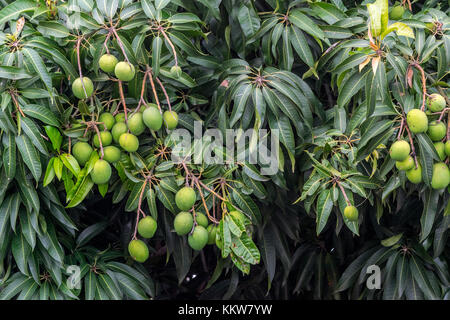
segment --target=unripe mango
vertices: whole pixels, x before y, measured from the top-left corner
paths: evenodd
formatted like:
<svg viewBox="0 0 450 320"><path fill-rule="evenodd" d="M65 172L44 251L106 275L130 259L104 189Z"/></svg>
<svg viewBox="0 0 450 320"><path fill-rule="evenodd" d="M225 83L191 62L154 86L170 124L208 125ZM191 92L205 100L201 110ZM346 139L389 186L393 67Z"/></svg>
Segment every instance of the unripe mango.
<svg viewBox="0 0 450 320"><path fill-rule="evenodd" d="M441 161L443 161L446 157L445 150L445 146L443 142L436 142L435 141L434 146L438 154Z"/></svg>
<svg viewBox="0 0 450 320"><path fill-rule="evenodd" d="M114 55L110 54L105 54L101 56L99 60L99 65L100 69L107 73L109 73L113 72L118 62L118 60Z"/></svg>
<svg viewBox="0 0 450 320"><path fill-rule="evenodd" d="M407 117L407 123L410 129L413 133L422 133L427 131L428 127L428 119L425 113L425 112L422 111L418 109L413 109L408 112Z"/></svg>
<svg viewBox="0 0 450 320"><path fill-rule="evenodd" d="M120 146L126 151L129 152L136 152L139 147L139 141L135 135L128 133L124 133L120 136L119 141Z"/></svg>
<svg viewBox="0 0 450 320"><path fill-rule="evenodd" d="M113 126L111 131L114 142L118 143L119 141L120 136L124 133L126 133L128 129L125 123L123 122L118 122Z"/></svg>
<svg viewBox="0 0 450 320"><path fill-rule="evenodd" d="M174 220L174 228L176 233L181 236L184 235L188 234L192 229L194 222L193 215L188 212L181 212L176 215L176 216Z"/></svg>
<svg viewBox="0 0 450 320"><path fill-rule="evenodd" d="M158 108L150 107L149 107L143 111L143 121L146 126L152 130L158 131L162 126L163 118Z"/></svg>
<svg viewBox="0 0 450 320"><path fill-rule="evenodd" d="M434 121L433 121L429 124L428 128L427 133L431 140L434 141L439 141L443 139L446 134L447 128L445 124L441 121L440 122Z"/></svg>
<svg viewBox="0 0 450 320"><path fill-rule="evenodd" d="M196 220L197 224L203 226L205 228L207 228L209 221L206 215L202 213L196 213Z"/></svg>
<svg viewBox="0 0 450 320"><path fill-rule="evenodd" d="M196 194L193 188L189 187L183 187L176 193L175 197L175 201L177 205L177 207L181 210L186 211L190 210L195 203L196 199Z"/></svg>
<svg viewBox="0 0 450 320"><path fill-rule="evenodd" d="M239 220L244 226L245 224L245 218L243 214L239 211L235 210L231 211L229 213L230 217L231 216L237 220Z"/></svg>
<svg viewBox="0 0 450 320"><path fill-rule="evenodd" d="M209 244L210 245L215 243L216 241L216 236L218 227L215 225L211 224L207 226L208 236L208 240L207 244Z"/></svg>
<svg viewBox="0 0 450 320"><path fill-rule="evenodd" d="M445 147L445 154L448 156L450 156L450 140L448 140L447 142L446 140Z"/></svg>
<svg viewBox="0 0 450 320"><path fill-rule="evenodd" d="M146 217L140 220L138 224L138 234L144 238L152 238L154 235L156 231L157 227L157 223L155 219L154 219L150 216L146 216Z"/></svg>
<svg viewBox="0 0 450 320"><path fill-rule="evenodd" d="M392 8L390 13L389 15L392 20L400 20L402 17L405 11L405 8L401 5L397 5Z"/></svg>
<svg viewBox="0 0 450 320"><path fill-rule="evenodd" d="M112 136L110 132L108 131L100 131L100 137L102 144L103 147L105 147L111 144L112 142ZM93 143L96 148L100 147L100 143L99 141L98 134L95 134L93 139Z"/></svg>
<svg viewBox="0 0 450 320"><path fill-rule="evenodd" d="M129 81L133 79L135 75L135 69L133 65L125 61L121 61L116 64L114 71L115 75L119 80L124 81Z"/></svg>
<svg viewBox="0 0 450 320"><path fill-rule="evenodd" d="M137 239L130 241L128 248L129 253L132 258L138 262L144 263L148 258L149 256L149 251L147 245L141 240L135 240Z"/></svg>
<svg viewBox="0 0 450 320"><path fill-rule="evenodd" d="M349 205L345 207L344 211L344 215L348 220L353 221L357 221L358 219L358 211L356 207L354 206Z"/></svg>
<svg viewBox="0 0 450 320"><path fill-rule="evenodd" d="M145 130L145 126L143 121L143 117L142 113L138 112L134 114L128 119L128 127L131 133L137 136L138 136L144 132Z"/></svg>
<svg viewBox="0 0 450 320"><path fill-rule="evenodd" d="M89 98L93 93L93 84L90 78L84 76L82 81L81 82L81 78L77 78L72 84L72 89L73 93L78 99L82 99ZM83 87L83 83L86 90L86 94L84 91Z"/></svg>
<svg viewBox="0 0 450 320"><path fill-rule="evenodd" d="M120 149L115 146L108 146L103 149L104 153L104 155L103 159L109 162L110 163L114 163L120 160L121 154L121 153Z"/></svg>
<svg viewBox="0 0 450 320"><path fill-rule="evenodd" d="M188 236L188 243L192 249L197 250L202 250L206 245L208 241L208 232L203 226L197 225L194 229L193 233L192 234Z"/></svg>
<svg viewBox="0 0 450 320"><path fill-rule="evenodd" d="M389 152L392 159L397 161L401 161L405 160L408 156L411 150L410 146L408 142L404 140L398 140L393 143L391 147Z"/></svg>
<svg viewBox="0 0 450 320"><path fill-rule="evenodd" d="M165 111L163 115L164 122L167 128L167 129L171 130L176 128L178 123L178 114L174 111Z"/></svg>
<svg viewBox="0 0 450 320"><path fill-rule="evenodd" d="M121 122L125 122L125 114L123 113L118 113L115 115L115 119L116 123Z"/></svg>
<svg viewBox="0 0 450 320"><path fill-rule="evenodd" d="M80 166L84 166L90 158L93 149L88 143L79 141L81 142L79 142L75 143L72 149L72 154L75 158L76 159Z"/></svg>
<svg viewBox="0 0 450 320"><path fill-rule="evenodd" d="M406 176L411 183L417 184L422 182L422 168L419 162L417 169L415 166L411 169L407 171L406 172Z"/></svg>
<svg viewBox="0 0 450 320"><path fill-rule="evenodd" d="M107 183L109 180L111 176L112 172L110 164L107 161L99 159L95 163L93 168L90 174L93 182L98 185Z"/></svg>
<svg viewBox="0 0 450 320"><path fill-rule="evenodd" d="M438 112L442 111L445 107L446 106L446 102L443 96L439 94L435 93L434 93L430 95L427 100L427 106L430 111L434 112Z"/></svg>
<svg viewBox="0 0 450 320"><path fill-rule="evenodd" d="M450 181L450 172L446 164L442 162L438 163L433 164L433 172L432 176L431 187L434 189L441 189L445 188L449 185Z"/></svg>
<svg viewBox="0 0 450 320"><path fill-rule="evenodd" d="M405 160L401 161L396 161L396 166L398 170L405 171L409 170L414 167L415 163L414 164L414 160L412 156L408 156Z"/></svg>
<svg viewBox="0 0 450 320"><path fill-rule="evenodd" d="M106 130L111 130L113 126L115 123L115 119L113 115L112 114L108 112L103 112L99 117L98 122L100 122L104 123L99 125L100 130L104 130L104 129L106 126Z"/></svg>

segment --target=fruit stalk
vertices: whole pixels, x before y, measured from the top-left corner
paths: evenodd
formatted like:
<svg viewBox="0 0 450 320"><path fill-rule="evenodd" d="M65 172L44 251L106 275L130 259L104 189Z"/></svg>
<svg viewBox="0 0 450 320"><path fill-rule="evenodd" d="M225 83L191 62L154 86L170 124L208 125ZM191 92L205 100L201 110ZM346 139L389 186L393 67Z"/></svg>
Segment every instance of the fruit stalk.
<svg viewBox="0 0 450 320"><path fill-rule="evenodd" d="M92 125L94 129L95 130L98 137L100 147L101 155L100 159L102 160L104 156L104 151L101 138L100 132L96 124L94 123L92 123Z"/></svg>
<svg viewBox="0 0 450 320"><path fill-rule="evenodd" d="M113 32L119 46L120 47L123 54L126 62L130 63L127 56L122 43L118 34L114 26L112 26L110 30Z"/></svg>
<svg viewBox="0 0 450 320"><path fill-rule="evenodd" d="M148 75L147 71L146 73L145 71L142 83L140 98L138 105L135 112L139 112L140 109L143 102L145 105L144 97L143 97L144 95L146 79Z"/></svg>
<svg viewBox="0 0 450 320"><path fill-rule="evenodd" d="M158 31L160 31L170 46L172 50L174 57L175 62L175 66L178 66L178 62L177 55L175 48L169 37L167 35L162 26L161 25L158 29Z"/></svg>
<svg viewBox="0 0 450 320"><path fill-rule="evenodd" d="M123 89L122 85L122 81L120 80L118 80L119 90L119 92L122 104L123 104L125 118L125 122L128 126L127 106L126 105Z"/></svg>
<svg viewBox="0 0 450 320"><path fill-rule="evenodd" d="M110 30L107 35L103 44L106 50L107 54L110 54L109 49L107 45L107 41L108 42L111 35L111 30Z"/></svg>
<svg viewBox="0 0 450 320"><path fill-rule="evenodd" d="M421 72L422 87L423 93L423 98L422 105L420 110L423 111L425 110L426 98L427 94L426 87L426 80L425 73L423 69L417 62L413 62L411 65L413 66Z"/></svg>
<svg viewBox="0 0 450 320"><path fill-rule="evenodd" d="M339 180L336 180L336 182L342 193L347 204L347 206L351 206L352 205L346 194L346 193L342 185Z"/></svg>
<svg viewBox="0 0 450 320"><path fill-rule="evenodd" d="M138 208L136 214L136 221L135 228L133 236L133 239L137 239L137 232L139 220L139 216L142 212L143 217L147 216L144 213L141 208L143 195L149 178L146 176L143 184L142 189L140 193L138 204Z"/></svg>
<svg viewBox="0 0 450 320"><path fill-rule="evenodd" d="M10 95L17 109L20 113L22 117L26 117L25 116L17 100L15 94L16 96L16 93L12 91L10 91Z"/></svg>
<svg viewBox="0 0 450 320"><path fill-rule="evenodd" d="M168 106L170 112L172 111L171 109L171 105L169 97L164 86L158 77L155 77L155 78L162 90L166 98Z"/></svg>
<svg viewBox="0 0 450 320"><path fill-rule="evenodd" d="M185 171L187 176L189 175L197 188L201 197L203 205L207 214L208 218L212 221L217 224L219 223L215 218L210 215L209 210L206 203L201 187L200 183L197 177L194 176L189 170L184 162L182 162L182 165ZM214 194L219 197L222 201L226 200L206 186L202 183L202 184L205 188L206 189L214 195Z"/></svg>
<svg viewBox="0 0 450 320"><path fill-rule="evenodd" d="M83 36L79 36L81 37L78 37L76 47L77 57L77 61L79 73L81 81L81 82L85 96L86 98L88 95L85 86L83 78L81 65L80 56L80 45L83 38Z"/></svg>
<svg viewBox="0 0 450 320"><path fill-rule="evenodd" d="M147 69L146 74L148 71L149 77L149 78L152 89L155 99L156 103L161 114L162 114L162 112L159 100L157 94L153 79L153 73L152 73L150 68L148 66Z"/></svg>

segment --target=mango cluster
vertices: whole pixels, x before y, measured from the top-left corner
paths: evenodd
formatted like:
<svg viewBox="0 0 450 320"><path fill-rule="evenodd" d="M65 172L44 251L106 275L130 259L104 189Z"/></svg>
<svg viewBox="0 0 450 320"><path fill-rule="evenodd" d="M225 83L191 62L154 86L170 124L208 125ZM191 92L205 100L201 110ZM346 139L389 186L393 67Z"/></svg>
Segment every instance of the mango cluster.
<svg viewBox="0 0 450 320"><path fill-rule="evenodd" d="M431 94L427 100L427 112L417 109L413 109L408 112L406 119L408 127L412 133L426 133L432 142L440 160L439 162L434 163L431 185L432 189L442 189L447 187L450 182L450 172L448 166L444 161L450 154L450 140L446 140L447 126L444 121L433 119L433 113L442 112L446 105L445 98L438 94ZM418 160L417 167L414 158L410 155L411 151L411 147L409 142L405 140L397 140L391 145L389 153L392 159L396 161L396 166L398 170L406 172L406 176L410 182L417 184L423 182L422 173L422 166Z"/></svg>
<svg viewBox="0 0 450 320"><path fill-rule="evenodd" d="M139 147L139 136L148 128L155 131L160 130L164 122L167 129L171 130L176 128L178 124L178 114L174 111L165 111L162 115L160 110L156 104L151 103L141 106L140 110L135 110L126 120L125 113L119 113L114 116L110 112L105 112L100 115L96 121L100 123L99 128L99 134L94 134L91 143L80 141L73 146L72 153L81 167L86 164L95 148L100 152L100 141L103 148L103 158L98 160L95 164L90 174L93 182L100 185L107 183L110 179L112 170L110 165L120 160L122 151L129 152L136 152ZM135 76L135 67L127 61L119 61L113 54L103 54L99 60L99 66L101 70L107 73L114 73L117 78L122 81L131 81ZM94 91L94 86L90 78L83 76L75 80L72 85L72 90L75 96L80 99L85 99L91 97Z"/></svg>
<svg viewBox="0 0 450 320"><path fill-rule="evenodd" d="M195 219L193 214L188 211L195 205L197 196L195 190L190 187L183 187L176 193L175 198L176 205L181 211L175 216L174 223L174 229L178 236L188 235L188 243L191 248L195 250L202 250L206 245L215 243L217 230L216 226L212 224L209 224L209 220L205 214L198 212L195 213Z"/></svg>

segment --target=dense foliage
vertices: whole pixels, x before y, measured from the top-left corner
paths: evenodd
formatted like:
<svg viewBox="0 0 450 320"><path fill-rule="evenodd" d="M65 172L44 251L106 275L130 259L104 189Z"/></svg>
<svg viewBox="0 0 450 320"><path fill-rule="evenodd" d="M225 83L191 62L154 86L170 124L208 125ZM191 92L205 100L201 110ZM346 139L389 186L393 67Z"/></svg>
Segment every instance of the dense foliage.
<svg viewBox="0 0 450 320"><path fill-rule="evenodd" d="M0 299L174 299L179 298L222 299L448 299L450 295L449 189L450 119L448 94L450 57L449 4L444 1L377 1L203 0L193 1L171 0L0 0ZM278 132L277 171L263 173L268 161L252 162L203 137L191 148L185 149L183 161L172 161L170 152L180 146L172 133L181 128L194 135L196 121L205 129L217 129L226 137L226 129ZM381 268L382 281L380 290L366 288L367 268L373 264ZM249 152L261 147L254 135L235 137ZM212 153L226 159L225 163L206 163L204 156ZM79 286L69 283L79 278Z"/></svg>

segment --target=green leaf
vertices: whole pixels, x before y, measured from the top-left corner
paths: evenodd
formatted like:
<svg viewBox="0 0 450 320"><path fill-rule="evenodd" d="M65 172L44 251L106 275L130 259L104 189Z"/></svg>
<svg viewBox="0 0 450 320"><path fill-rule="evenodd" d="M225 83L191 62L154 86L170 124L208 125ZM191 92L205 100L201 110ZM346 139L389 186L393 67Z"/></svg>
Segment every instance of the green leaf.
<svg viewBox="0 0 450 320"><path fill-rule="evenodd" d="M396 235L395 235L386 239L381 240L381 244L385 247L389 247L393 246L399 242L403 235L403 233L401 233Z"/></svg>
<svg viewBox="0 0 450 320"><path fill-rule="evenodd" d="M0 66L0 78L3 78L12 80L16 80L27 79L32 77L25 69L11 66Z"/></svg>
<svg viewBox="0 0 450 320"><path fill-rule="evenodd" d="M156 77L157 75L158 77L160 64L160 60L162 45L163 41L161 37L158 36L153 38L152 45L152 71Z"/></svg>
<svg viewBox="0 0 450 320"><path fill-rule="evenodd" d="M30 141L29 138L23 135L20 135L15 137L16 144L22 157L22 159L31 172L36 181L39 181L42 173L42 170L40 161L39 156L36 150Z"/></svg>
<svg viewBox="0 0 450 320"><path fill-rule="evenodd" d="M12 253L16 262L17 266L22 273L26 275L28 275L27 259L29 258L29 254L31 253L31 248L26 241L22 233L19 233L13 237L11 247Z"/></svg>
<svg viewBox="0 0 450 320"><path fill-rule="evenodd" d="M414 33L412 29L408 26L405 24L401 22L395 22L385 29L381 36L382 39L386 36L391 32L395 31L396 32L398 36L403 36L414 39Z"/></svg>
<svg viewBox="0 0 450 320"><path fill-rule="evenodd" d="M107 274L99 274L97 280L98 280L98 284L100 284L104 291L114 300L121 300L122 295L119 289L114 282L111 277Z"/></svg>
<svg viewBox="0 0 450 320"><path fill-rule="evenodd" d="M231 247L233 252L241 259L246 262L250 264L258 264L260 261L260 253L256 246L250 237L244 232L239 238L232 233L232 245Z"/></svg>
<svg viewBox="0 0 450 320"><path fill-rule="evenodd" d="M306 39L303 33L300 29L295 26L292 25L290 31L290 39L292 46L295 50L303 62L304 62L310 67L314 67L314 58L311 51Z"/></svg>
<svg viewBox="0 0 450 320"><path fill-rule="evenodd" d="M319 235L326 225L330 214L332 210L333 206L333 202L331 198L331 196L330 189L325 189L320 193L317 201L316 218L316 234Z"/></svg>
<svg viewBox="0 0 450 320"><path fill-rule="evenodd" d="M420 242L424 241L429 235L432 229L438 208L439 192L438 190L429 189L425 193L423 212L420 219L421 227L421 233Z"/></svg>
<svg viewBox="0 0 450 320"><path fill-rule="evenodd" d="M169 4L171 0L155 0L155 6L157 10L160 10L164 8Z"/></svg>
<svg viewBox="0 0 450 320"><path fill-rule="evenodd" d="M2 25L7 22L13 20L17 19L20 15L26 12L34 11L37 7L35 1L27 0L19 0L11 3L6 6L2 9L0 11L0 25Z"/></svg>
<svg viewBox="0 0 450 320"><path fill-rule="evenodd" d="M355 96L365 83L365 79L371 70L364 73L356 72L351 76L342 84L337 101L338 106L345 107L351 99L351 98Z"/></svg>
<svg viewBox="0 0 450 320"><path fill-rule="evenodd" d="M65 38L69 36L70 36L70 32L68 28L65 25L58 22L52 21L40 21L38 27L37 25L37 30L44 36L51 36L57 38Z"/></svg>
<svg viewBox="0 0 450 320"><path fill-rule="evenodd" d="M321 29L308 17L299 10L301 9L295 9L291 10L288 17L290 22L294 24L295 26L313 36L322 40L325 40L325 35Z"/></svg>
<svg viewBox="0 0 450 320"><path fill-rule="evenodd" d="M112 19L114 16L118 8L119 0L96 0L97 6L98 9L105 15L110 19Z"/></svg>
<svg viewBox="0 0 450 320"><path fill-rule="evenodd" d="M97 285L97 278L96 274L92 271L90 271L84 279L85 295L85 299L88 300L94 300L95 298L95 293Z"/></svg>
<svg viewBox="0 0 450 320"><path fill-rule="evenodd" d="M252 5L241 2L241 4L237 14L237 18L239 22L241 28L246 38L250 38L257 32L260 27L260 20Z"/></svg>
<svg viewBox="0 0 450 320"><path fill-rule="evenodd" d="M90 176L87 176L77 189L74 194L71 198L70 202L67 204L66 208L71 208L76 206L84 200L84 199L92 188L94 184L91 179Z"/></svg>
<svg viewBox="0 0 450 320"><path fill-rule="evenodd" d="M31 104L26 105L21 107L25 115L32 117L41 121L46 124L50 125L51 126L58 127L60 124L57 117L55 116L54 112L53 112L46 107L41 105Z"/></svg>
<svg viewBox="0 0 450 320"><path fill-rule="evenodd" d="M33 49L24 47L22 51L35 70L38 74L45 86L50 95L52 96L52 80L48 72L43 60L39 54Z"/></svg>

